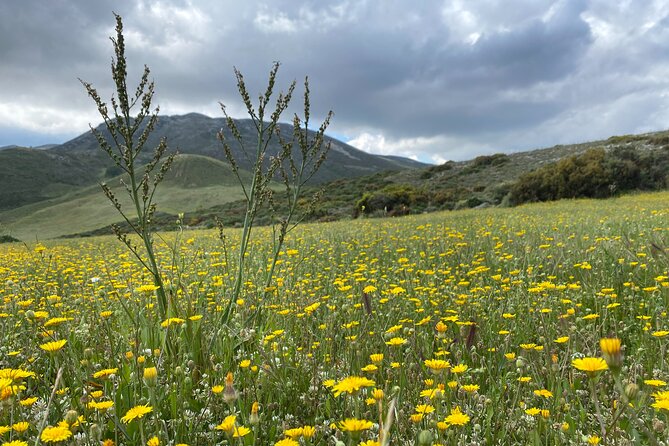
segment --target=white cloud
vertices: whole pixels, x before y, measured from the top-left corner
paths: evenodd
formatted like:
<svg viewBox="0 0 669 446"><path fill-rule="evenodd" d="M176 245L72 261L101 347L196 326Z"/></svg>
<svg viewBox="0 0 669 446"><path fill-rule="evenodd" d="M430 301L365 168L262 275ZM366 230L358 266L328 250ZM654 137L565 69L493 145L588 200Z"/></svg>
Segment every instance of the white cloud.
<svg viewBox="0 0 669 446"><path fill-rule="evenodd" d="M388 138L383 134L378 132L371 133L363 132L356 137L346 142L359 149L373 154L402 156L420 161L439 164L449 160L463 160L470 159L477 155L490 152L492 148L479 145L473 145L462 139L444 136L405 138L394 139Z"/></svg>
<svg viewBox="0 0 669 446"><path fill-rule="evenodd" d="M96 126L100 119L98 115L94 113L85 114L78 110L70 110L59 107L52 107L37 105L27 105L22 103L4 102L0 102L0 121L3 127L8 128L13 127L19 129L51 135L59 135L66 134L75 135L81 133L87 129L89 122Z"/></svg>

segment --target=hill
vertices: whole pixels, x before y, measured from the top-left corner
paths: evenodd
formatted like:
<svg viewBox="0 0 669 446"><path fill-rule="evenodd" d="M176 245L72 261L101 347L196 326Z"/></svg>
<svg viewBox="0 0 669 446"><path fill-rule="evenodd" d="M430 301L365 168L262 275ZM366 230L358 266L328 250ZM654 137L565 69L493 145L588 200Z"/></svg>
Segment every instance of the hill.
<svg viewBox="0 0 669 446"><path fill-rule="evenodd" d="M55 198L115 177L120 172L100 149L94 136L88 131L61 145L49 145L36 148L24 148L16 146L5 146L0 152L0 211L12 210L25 205ZM225 160L222 146L216 135L225 125L223 118L211 118L198 114L192 113L181 116L161 116L153 133L147 143L147 148L140 162L147 162L154 148L162 137L167 139L170 150L185 154L205 156L218 160ZM333 138L325 137L333 148L324 166L314 178L315 183L366 175L384 170L422 167L426 164L399 157L385 157L366 153ZM252 146L255 131L250 120L236 120L243 138ZM233 151L242 168L250 167L240 147L232 144ZM267 150L269 155L275 155L280 147L276 139ZM284 135L292 135L292 125L280 124ZM96 128L106 134L102 124Z"/></svg>
<svg viewBox="0 0 669 446"><path fill-rule="evenodd" d="M250 165L243 154L242 149L228 133L224 118L212 118L195 113L185 115L160 117L155 129L147 141L148 148L156 146L162 138L166 138L171 149L176 150L180 153L202 155L225 161L221 143L217 138L217 132L223 129L231 145L233 152L241 167L249 169ZM314 178L314 182L319 183L341 178L365 175L384 170L421 167L427 165L406 158L398 157L386 157L367 153L326 135L325 141L331 144L332 149L323 167ZM50 150L65 154L88 154L99 151L96 139L88 132ZM250 119L240 119L235 122L244 140L249 147L254 147L256 136L256 130ZM275 137L268 147L268 155L273 156L279 153L280 145ZM292 135L292 124L279 124L282 135L286 137ZM97 129L105 133L102 125Z"/></svg>
<svg viewBox="0 0 669 446"><path fill-rule="evenodd" d="M67 234L91 231L106 226L120 218L117 212L102 193L99 185L93 185L71 191L60 196L54 197L0 213L0 219L12 235L20 239L49 238L61 236ZM200 212L214 205L242 199L242 193L230 169L225 163L204 156L183 154L177 156L172 168L158 189L155 200L164 219L173 223L179 212ZM117 176L106 180L107 184L112 188L124 207L128 207L130 203L123 190L121 183L123 176Z"/></svg>
<svg viewBox="0 0 669 446"><path fill-rule="evenodd" d="M669 131L639 135L615 136L605 140L569 145L562 145L520 153L484 155L464 162L448 162L441 165L418 169L380 172L369 176L337 180L321 185L313 186L306 191L306 196L321 190L322 196L312 213L306 218L310 221L326 221L355 218L361 216L388 216L420 213L441 210L510 205L511 192L524 176L533 173L553 170L558 163L585 156L592 151L603 151L608 154L625 153L637 153L641 161L660 153L662 157L669 156ZM185 213L184 221L187 225L213 227L215 218L230 226L241 224L243 218L244 202L230 201L208 209ZM162 215L155 222L165 230L173 227L174 216ZM260 224L271 224L272 216L266 211L257 217ZM79 235L93 235L108 234L111 230L107 227ZM642 183L636 183L636 189L646 189Z"/></svg>
<svg viewBox="0 0 669 446"><path fill-rule="evenodd" d="M663 159L669 145L669 131L639 135L615 136L605 140L569 145L562 145L520 153L483 155L464 162L447 162L438 166L377 172L369 175L344 178L310 186L305 192L308 196L318 191L323 194L307 220L324 221L354 218L360 216L387 216L466 208L510 205L513 187L529 174L553 171L559 163L571 165L572 161L594 150L609 154L627 153L625 161ZM243 218L244 204L225 163L207 156L183 154L159 191L158 208L161 213L153 220L162 229L173 229L177 213L185 213L185 224L196 227L212 227L216 218L231 226L240 224ZM35 238L81 235L108 234L110 222L120 220L96 186L79 190L72 184L91 172L83 172L83 165L73 165L69 175L61 179L62 190L73 189L59 197L51 197L11 211L0 212L0 219L13 236ZM101 152L93 150L79 150L79 160L93 160ZM269 224L273 218L267 210L258 215L258 224ZM627 189L648 189L642 183L628 185ZM667 184L663 178L654 178L654 187ZM106 181L112 185L121 181L118 176ZM56 152L46 150L47 154L65 151L61 146ZM604 189L620 192L607 184ZM109 175L111 171L102 169L102 175ZM628 153L640 154L636 158Z"/></svg>

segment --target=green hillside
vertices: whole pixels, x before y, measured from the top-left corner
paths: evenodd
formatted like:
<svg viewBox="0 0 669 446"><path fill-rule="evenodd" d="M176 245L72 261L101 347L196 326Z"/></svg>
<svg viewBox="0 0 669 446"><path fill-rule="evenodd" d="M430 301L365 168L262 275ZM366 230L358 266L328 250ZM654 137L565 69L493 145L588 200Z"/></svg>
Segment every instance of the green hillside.
<svg viewBox="0 0 669 446"><path fill-rule="evenodd" d="M69 234L89 231L106 226L120 219L119 215L103 194L98 184L12 210L0 212L0 220L11 235L23 240L51 238ZM194 155L178 155L172 168L159 188L157 194L158 211L175 215L181 212L201 211L218 204L242 199L242 192L229 167L223 162L202 156ZM131 205L121 185L121 175L107 180L124 207ZM248 178L248 173L242 175Z"/></svg>
<svg viewBox="0 0 669 446"><path fill-rule="evenodd" d="M328 221L362 217L394 216L443 210L510 205L515 204L512 191L526 183L527 175L547 172L560 171L562 165L570 165L596 152L606 154L604 161L612 160L619 164L619 154L625 154L623 161L627 172L636 172L628 164L633 163L639 172L638 181L630 181L623 188L620 175L606 179L609 183L598 185L612 193L620 193L633 190L655 190L668 185L665 165L669 164L669 131L640 135L615 136L605 140L579 144L555 146L550 148L510 154L497 154L480 156L468 161L447 163L426 168L379 172L368 176L342 179L309 188L304 192L307 197L320 190L322 195L312 212L305 218L310 221ZM245 202L231 200L207 209L186 212L184 223L194 227L212 227L216 218L230 227L242 223L245 207ZM161 215L154 220L157 225L166 230L174 228L175 215ZM259 224L271 224L273 216L265 209L260 212L258 219ZM104 227L81 235L110 234L110 227ZM647 164L653 165L653 172L644 174ZM564 198L596 195L571 195Z"/></svg>

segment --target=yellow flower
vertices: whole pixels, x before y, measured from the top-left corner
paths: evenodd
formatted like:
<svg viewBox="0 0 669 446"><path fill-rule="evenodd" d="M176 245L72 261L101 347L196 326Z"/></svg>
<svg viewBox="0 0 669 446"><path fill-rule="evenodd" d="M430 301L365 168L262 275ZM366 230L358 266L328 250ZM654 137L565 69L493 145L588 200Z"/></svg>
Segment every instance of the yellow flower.
<svg viewBox="0 0 669 446"><path fill-rule="evenodd" d="M117 374L118 372L118 368L107 368L109 369L104 369L94 373L92 376L94 378L106 378L110 376L110 375Z"/></svg>
<svg viewBox="0 0 669 446"><path fill-rule="evenodd" d="M300 426L299 428L295 428L284 430L283 434L288 437L293 438L298 438L302 436L303 430Z"/></svg>
<svg viewBox="0 0 669 446"><path fill-rule="evenodd" d="M358 432L369 429L373 426L373 422L366 420L362 420L353 418L349 418L340 422L339 426L342 431L351 432Z"/></svg>
<svg viewBox="0 0 669 446"><path fill-rule="evenodd" d="M149 292L154 291L160 288L159 286L148 284L144 285L143 285L136 288L135 289L136 292Z"/></svg>
<svg viewBox="0 0 669 446"><path fill-rule="evenodd" d="M311 438L314 436L316 432L316 427L307 425L302 427L302 436L305 438Z"/></svg>
<svg viewBox="0 0 669 446"><path fill-rule="evenodd" d="M296 441L290 438L287 438L280 440L273 445L277 446L299 446L299 443Z"/></svg>
<svg viewBox="0 0 669 446"><path fill-rule="evenodd" d="M156 436L154 436L147 441L147 446L160 446L160 441L158 437Z"/></svg>
<svg viewBox="0 0 669 446"><path fill-rule="evenodd" d="M161 322L161 327L164 328L170 327L172 325L182 324L186 321L185 320L180 318L169 318Z"/></svg>
<svg viewBox="0 0 669 446"><path fill-rule="evenodd" d="M469 393L472 393L478 391L480 387L478 386L480 385L470 384L466 384L468 385L463 385L462 388L465 391Z"/></svg>
<svg viewBox="0 0 669 446"><path fill-rule="evenodd" d="M534 407L531 408L527 409L526 408L525 413L528 415L532 416L536 416L540 414L541 412L542 411L538 408Z"/></svg>
<svg viewBox="0 0 669 446"><path fill-rule="evenodd" d="M62 349L67 342L67 340L60 340L58 341L54 341L48 342L39 346L42 350L52 353Z"/></svg>
<svg viewBox="0 0 669 446"><path fill-rule="evenodd" d="M665 399L666 400L659 400L652 404L651 406L657 410L661 410L662 409L668 411L669 411L669 400Z"/></svg>
<svg viewBox="0 0 669 446"><path fill-rule="evenodd" d="M421 404L421 405L416 406L415 411L416 409L416 413L425 414L431 413L435 411L435 410L434 406Z"/></svg>
<svg viewBox="0 0 669 446"><path fill-rule="evenodd" d="M375 440L369 440L367 441L362 442L357 446L380 446L380 442Z"/></svg>
<svg viewBox="0 0 669 446"><path fill-rule="evenodd" d="M462 426L466 424L470 421L470 417L466 414L462 413L459 406L457 406L451 410L449 415L443 420L449 425L453 425Z"/></svg>
<svg viewBox="0 0 669 446"><path fill-rule="evenodd" d="M592 435L588 437L587 441L589 445L597 445L601 442L601 438L595 435Z"/></svg>
<svg viewBox="0 0 669 446"><path fill-rule="evenodd" d="M661 391L654 393L652 396L657 400L669 400L669 391Z"/></svg>
<svg viewBox="0 0 669 446"><path fill-rule="evenodd" d="M28 443L24 441L20 440L12 440L14 441L6 442L2 443L2 446L28 446Z"/></svg>
<svg viewBox="0 0 669 446"><path fill-rule="evenodd" d="M229 415L218 425L214 428L217 430L221 430L229 434L233 433L234 432L236 417L235 415Z"/></svg>
<svg viewBox="0 0 669 446"><path fill-rule="evenodd" d="M669 331L663 330L659 331L657 331L652 333L652 336L657 337L664 337L668 335L669 335Z"/></svg>
<svg viewBox="0 0 669 446"><path fill-rule="evenodd" d="M157 376L157 371L156 367L148 367L144 369L143 374L143 379L146 385L150 387L154 386L156 384Z"/></svg>
<svg viewBox="0 0 669 446"><path fill-rule="evenodd" d="M564 337L560 337L554 340L555 343L560 343L558 344L565 343L569 340L569 336L562 336Z"/></svg>
<svg viewBox="0 0 669 446"><path fill-rule="evenodd" d="M455 374L457 374L465 372L468 368L469 367L465 364L460 364L451 368L451 372Z"/></svg>
<svg viewBox="0 0 669 446"><path fill-rule="evenodd" d="M114 403L113 401L92 401L88 403L87 407L90 409L94 409L102 411L104 411L112 407L113 407Z"/></svg>
<svg viewBox="0 0 669 446"><path fill-rule="evenodd" d="M608 369L608 366L605 360L601 358L591 357L586 357L572 360L572 366L581 371L587 372L588 376L593 377L599 372Z"/></svg>
<svg viewBox="0 0 669 446"><path fill-rule="evenodd" d="M449 361L438 359L429 359L424 361L425 366L429 368L432 373L437 374L441 374L444 370L449 369L451 365Z"/></svg>
<svg viewBox="0 0 669 446"><path fill-rule="evenodd" d="M236 438L240 438L246 435L252 431L248 428L243 426L235 426L234 429L233 437Z"/></svg>
<svg viewBox="0 0 669 446"><path fill-rule="evenodd" d="M614 372L622 366L622 362L621 343L620 339L616 338L601 338L600 341L600 347L603 353L604 358L607 364Z"/></svg>
<svg viewBox="0 0 669 446"><path fill-rule="evenodd" d="M147 405L138 405L128 410L124 416L120 419L123 423L127 424L136 419L141 419L145 415L152 412L153 408Z"/></svg>
<svg viewBox="0 0 669 446"><path fill-rule="evenodd" d="M665 386L668 384L664 381L655 379L647 379L649 380L644 380L644 383L647 385L655 387L660 387Z"/></svg>
<svg viewBox="0 0 669 446"><path fill-rule="evenodd" d="M22 433L26 431L29 428L30 424L26 421L22 421L16 423L12 425L12 429L16 432L18 433Z"/></svg>
<svg viewBox="0 0 669 446"><path fill-rule="evenodd" d="M553 393L546 389L542 389L538 390L534 390L534 394L541 397L548 398L553 397Z"/></svg>
<svg viewBox="0 0 669 446"><path fill-rule="evenodd" d="M373 364L378 365L383 361L384 355L382 354L372 354L369 356L371 361Z"/></svg>
<svg viewBox="0 0 669 446"><path fill-rule="evenodd" d="M31 406L36 402L38 398L36 397L30 397L19 401L19 404L22 406L27 407Z"/></svg>
<svg viewBox="0 0 669 446"><path fill-rule="evenodd" d="M55 443L66 440L72 436L72 432L70 431L68 427L62 426L47 426L42 432L40 438L42 442L49 443Z"/></svg>
<svg viewBox="0 0 669 446"><path fill-rule="evenodd" d="M370 387L375 385L374 381L367 378L355 376L351 376L344 379L332 387L333 392L335 397L337 397L342 393L356 394L362 387Z"/></svg>
<svg viewBox="0 0 669 446"><path fill-rule="evenodd" d="M407 340L400 337L395 337L386 342L387 345L392 346L398 346L403 345L407 343Z"/></svg>

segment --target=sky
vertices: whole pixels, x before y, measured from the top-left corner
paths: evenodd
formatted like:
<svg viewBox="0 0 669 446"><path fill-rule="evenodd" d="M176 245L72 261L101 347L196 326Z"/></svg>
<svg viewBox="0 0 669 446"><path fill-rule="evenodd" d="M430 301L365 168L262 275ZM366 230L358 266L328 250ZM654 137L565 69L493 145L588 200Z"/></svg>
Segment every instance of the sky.
<svg viewBox="0 0 669 446"><path fill-rule="evenodd" d="M481 154L504 153L606 138L610 136L669 129L669 1L560 0L420 0L411 2L397 0L5 0L0 3L0 146L13 144L27 146L65 142L102 121L78 79L91 82L106 100L112 96L110 65L116 12L123 17L131 89L146 63L156 84L154 103L160 106L160 113L170 115L196 112L220 118L220 101L234 118L245 118L244 107L237 93L233 67L242 71L254 98L264 90L273 61L280 61L277 91L309 75L314 126L332 109L335 115L328 133L370 153L404 156L432 163L470 159ZM290 122L301 101L299 96L283 120Z"/></svg>

